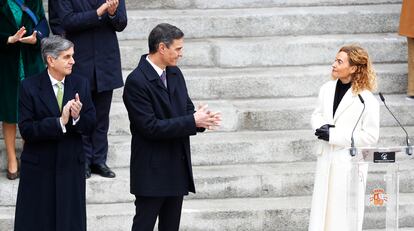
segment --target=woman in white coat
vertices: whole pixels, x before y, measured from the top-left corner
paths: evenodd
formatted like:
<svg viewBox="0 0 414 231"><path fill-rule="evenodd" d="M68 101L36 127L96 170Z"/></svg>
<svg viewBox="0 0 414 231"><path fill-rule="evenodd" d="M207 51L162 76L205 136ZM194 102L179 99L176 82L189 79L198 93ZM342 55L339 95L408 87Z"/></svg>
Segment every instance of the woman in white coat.
<svg viewBox="0 0 414 231"><path fill-rule="evenodd" d="M317 137L320 141L317 153L318 157L309 227L309 231L355 231L355 228L349 228L347 212L348 176L351 157L348 149L351 145L352 130L356 124L354 136L355 147L372 146L377 143L379 135L379 104L372 92L376 86L376 76L367 52L357 45L343 46L337 54L332 67L332 80L324 84L320 89L317 106L312 115L311 123ZM363 202L359 212L359 230L362 230ZM366 107L357 125L358 118L363 110L363 105L359 98L358 94L363 98Z"/></svg>

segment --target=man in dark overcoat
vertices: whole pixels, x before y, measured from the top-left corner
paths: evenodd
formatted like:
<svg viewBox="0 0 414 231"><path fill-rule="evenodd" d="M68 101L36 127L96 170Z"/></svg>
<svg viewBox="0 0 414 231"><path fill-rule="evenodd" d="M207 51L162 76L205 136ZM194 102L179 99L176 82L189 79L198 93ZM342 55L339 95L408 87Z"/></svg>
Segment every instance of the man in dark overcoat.
<svg viewBox="0 0 414 231"><path fill-rule="evenodd" d="M74 62L73 56L74 52L73 43L58 36L52 36L42 40L41 49L43 58L47 64L47 69L43 72L30 78L23 80L20 90L19 105L19 130L24 141L24 145L21 157L21 178L19 184L16 207L15 224L15 231L86 231L86 224L84 151L82 145L82 135L89 135L93 131L95 123L95 110L91 99L88 81L84 78L72 75L70 76Z"/></svg>
<svg viewBox="0 0 414 231"><path fill-rule="evenodd" d="M193 104L188 94L183 74L177 66L178 59L182 57L183 41L183 32L177 27L164 23L156 26L151 32L148 39L149 47L149 54L142 56L137 68L127 78L124 90L123 99L128 112L132 137L131 149L130 190L135 196L136 213L133 220L132 231L152 231L157 217L159 218L158 230L163 231L179 229L183 196L191 192L195 193L195 189L192 171L190 148L190 136L207 129L212 129L220 123L221 118L220 114L207 111L207 106L201 106L195 113Z"/></svg>
<svg viewBox="0 0 414 231"><path fill-rule="evenodd" d="M91 136L84 137L84 146L86 153L86 178L90 177L91 171L104 177L115 177L115 174L107 165L108 142L107 135L109 127L109 114L112 100L113 90L123 86L119 46L116 32L122 32L127 24L127 18L124 0L57 0L53 9L58 11L61 25L57 22L58 29L62 30L66 37L75 44L75 55L74 57L77 62L73 69L73 73L88 79L90 83L92 99L97 112L96 117L99 122ZM48 12L52 15L55 12Z"/></svg>

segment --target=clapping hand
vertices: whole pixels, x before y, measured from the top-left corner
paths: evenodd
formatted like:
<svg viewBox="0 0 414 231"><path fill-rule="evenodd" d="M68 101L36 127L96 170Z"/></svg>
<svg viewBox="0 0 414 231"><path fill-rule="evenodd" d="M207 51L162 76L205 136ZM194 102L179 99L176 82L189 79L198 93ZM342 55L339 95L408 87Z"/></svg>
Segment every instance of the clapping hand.
<svg viewBox="0 0 414 231"><path fill-rule="evenodd" d="M22 27L13 35L8 37L8 41L7 42L8 44L12 44L17 42L21 40L23 37L25 33L26 35L26 30L24 26Z"/></svg>
<svg viewBox="0 0 414 231"><path fill-rule="evenodd" d="M215 130L219 127L220 127L222 119L221 116L221 112L210 112L209 114L211 119L214 119L214 125L207 127L208 130Z"/></svg>
<svg viewBox="0 0 414 231"><path fill-rule="evenodd" d="M196 124L197 127L205 128L211 130L215 130L221 123L221 113L219 112L212 112L207 109L208 105L206 104L204 105L199 105L197 110L194 114L194 117Z"/></svg>
<svg viewBox="0 0 414 231"><path fill-rule="evenodd" d="M65 106L63 106L61 116L60 118L64 126L65 125L68 123L70 115L70 110L72 106L72 105L74 102L74 100L71 100L67 102Z"/></svg>
<svg viewBox="0 0 414 231"><path fill-rule="evenodd" d="M32 34L32 35L20 38L19 41L23 43L30 44L36 44L37 40L37 31L34 31Z"/></svg>
<svg viewBox="0 0 414 231"><path fill-rule="evenodd" d="M116 11L119 5L119 0L106 0L107 6L108 4L108 8L107 10L109 15L114 16L116 13Z"/></svg>
<svg viewBox="0 0 414 231"><path fill-rule="evenodd" d="M96 11L98 16L102 16L103 14L107 12L109 15L114 16L118 7L119 3L119 0L106 0Z"/></svg>
<svg viewBox="0 0 414 231"><path fill-rule="evenodd" d="M76 120L79 117L81 109L82 109L82 104L80 100L79 95L77 92L75 95L75 99L74 99L70 109L71 115L72 118Z"/></svg>

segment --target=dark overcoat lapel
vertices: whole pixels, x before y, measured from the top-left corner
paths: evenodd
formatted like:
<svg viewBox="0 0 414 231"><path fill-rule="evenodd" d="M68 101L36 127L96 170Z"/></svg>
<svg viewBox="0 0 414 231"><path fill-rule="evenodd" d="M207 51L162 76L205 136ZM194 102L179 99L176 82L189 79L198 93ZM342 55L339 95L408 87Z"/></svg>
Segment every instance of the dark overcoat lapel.
<svg viewBox="0 0 414 231"><path fill-rule="evenodd" d="M44 72L44 74L40 76L39 86L39 90L40 98L47 108L52 115L56 116L60 115L60 111L59 110L58 105L49 76L48 76L47 72Z"/></svg>

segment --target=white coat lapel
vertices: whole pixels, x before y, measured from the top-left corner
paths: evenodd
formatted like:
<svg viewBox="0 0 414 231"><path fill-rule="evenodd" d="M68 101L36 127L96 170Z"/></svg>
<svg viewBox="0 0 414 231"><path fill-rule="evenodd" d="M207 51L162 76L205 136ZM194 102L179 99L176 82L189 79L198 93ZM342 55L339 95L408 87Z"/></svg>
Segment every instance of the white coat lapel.
<svg viewBox="0 0 414 231"><path fill-rule="evenodd" d="M333 106L335 94L336 86L337 81L334 81L328 89L327 87L327 91L325 96L327 100L325 102L325 110L324 114L326 117L326 119L329 119L329 124L333 124Z"/></svg>
<svg viewBox="0 0 414 231"><path fill-rule="evenodd" d="M334 123L342 113L350 106L351 106L355 98L352 94L352 88L353 87L349 88L343 97L341 101L338 106L337 110L336 110L334 118Z"/></svg>

